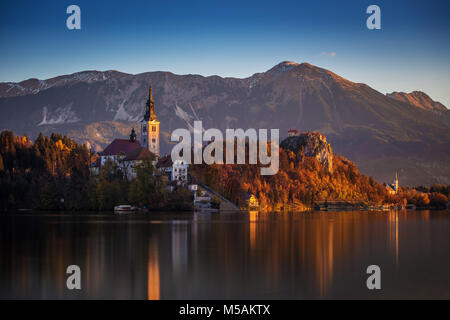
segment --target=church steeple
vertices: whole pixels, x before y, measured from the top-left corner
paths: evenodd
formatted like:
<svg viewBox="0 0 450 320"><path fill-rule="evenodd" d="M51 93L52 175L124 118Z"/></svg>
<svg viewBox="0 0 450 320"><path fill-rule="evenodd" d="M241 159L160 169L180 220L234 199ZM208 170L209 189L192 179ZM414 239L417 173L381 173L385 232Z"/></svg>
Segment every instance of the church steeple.
<svg viewBox="0 0 450 320"><path fill-rule="evenodd" d="M395 188L395 192L398 193L399 189L398 191L399 187L398 174L396 171L396 174L394 184Z"/></svg>
<svg viewBox="0 0 450 320"><path fill-rule="evenodd" d="M152 86L150 82L149 90L149 94L146 105L146 109L144 117L145 122L146 121L153 120L157 121L157 117L155 113L154 107L154 103L152 95Z"/></svg>
<svg viewBox="0 0 450 320"><path fill-rule="evenodd" d="M141 145L146 148L158 157L159 155L159 125L160 123L157 118L155 111L154 103L152 95L152 87L150 82L148 97L145 110L144 118L141 123Z"/></svg>

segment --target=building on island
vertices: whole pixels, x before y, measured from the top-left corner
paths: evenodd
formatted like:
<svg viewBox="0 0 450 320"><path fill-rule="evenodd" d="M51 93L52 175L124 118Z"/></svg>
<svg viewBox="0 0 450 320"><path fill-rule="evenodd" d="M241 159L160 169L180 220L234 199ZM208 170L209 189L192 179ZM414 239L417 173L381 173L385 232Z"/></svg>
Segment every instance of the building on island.
<svg viewBox="0 0 450 320"><path fill-rule="evenodd" d="M159 127L160 123L157 118L154 108L154 103L152 95L152 87L150 84L149 91L149 96L146 105L145 113L142 121L141 122L141 145L147 149L158 157L159 157L160 153L159 134Z"/></svg>
<svg viewBox="0 0 450 320"><path fill-rule="evenodd" d="M173 163L171 180L173 181L186 182L188 179L188 172L189 164L187 163L183 160L175 160Z"/></svg>
<svg viewBox="0 0 450 320"><path fill-rule="evenodd" d="M133 128L129 139L116 139L101 152L99 154L98 166L100 167L104 165L108 160L118 165L119 167L129 180L136 177L135 167L145 159L153 159L154 155L146 148L142 147L140 143L136 139L136 134L134 128Z"/></svg>
<svg viewBox="0 0 450 320"><path fill-rule="evenodd" d="M189 164L182 160L176 160L173 162L170 155L166 155L158 159L156 166L160 174L166 174L171 181L177 182L177 185L182 184L184 185L188 180L188 174Z"/></svg>
<svg viewBox="0 0 450 320"><path fill-rule="evenodd" d="M246 193L241 197L242 198L236 201L239 203L239 208L242 210L254 210L259 208L259 203L258 198L254 195L250 193Z"/></svg>
<svg viewBox="0 0 450 320"><path fill-rule="evenodd" d="M129 180L136 177L135 167L145 159L153 159L154 166L159 156L159 125L154 108L154 103L152 95L152 87L150 86L148 99L147 100L144 116L141 122L141 138L139 142L133 127L129 139L114 139L103 151L99 153L99 157L91 166L91 173L98 174L101 167L109 160L119 166L119 167Z"/></svg>
<svg viewBox="0 0 450 320"><path fill-rule="evenodd" d="M288 129L288 137L297 136L301 135L300 134L300 132L299 131L294 129L290 129L289 131Z"/></svg>
<svg viewBox="0 0 450 320"><path fill-rule="evenodd" d="M174 163L169 155L160 157L159 123L155 111L155 106L152 94L152 88L150 84L148 97L143 118L140 123L141 127L141 137L139 142L137 138L134 128L133 128L129 139L116 139L101 152L99 154L99 158L91 166L91 173L98 174L101 167L109 160L118 165L126 175L128 179L132 179L136 177L135 167L143 160L147 158L153 159L153 164L156 168L157 174L163 174L167 175L169 179L179 185L185 185L188 180L188 172L189 164L182 160L176 160Z"/></svg>
<svg viewBox="0 0 450 320"><path fill-rule="evenodd" d="M169 176L170 178L172 175L172 173L173 163L170 155L166 155L159 158L156 164L156 167L160 174L165 174Z"/></svg>
<svg viewBox="0 0 450 320"><path fill-rule="evenodd" d="M393 184L388 184L387 183L386 188L389 194L393 195L398 194L399 190L399 186L398 175L396 171L395 179Z"/></svg>

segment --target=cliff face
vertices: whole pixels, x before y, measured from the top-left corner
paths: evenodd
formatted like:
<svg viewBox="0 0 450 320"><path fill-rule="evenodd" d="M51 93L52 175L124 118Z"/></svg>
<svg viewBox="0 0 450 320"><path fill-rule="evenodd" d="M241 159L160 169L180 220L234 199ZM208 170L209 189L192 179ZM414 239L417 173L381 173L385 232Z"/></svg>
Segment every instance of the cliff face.
<svg viewBox="0 0 450 320"><path fill-rule="evenodd" d="M302 133L298 135L289 137L283 140L280 145L281 149L289 150L295 153L301 151L305 157L312 157L316 158L319 162L327 167L330 172L334 171L333 170L333 153L332 149L330 145L327 141L325 136L319 133L315 132L310 132L306 133Z"/></svg>

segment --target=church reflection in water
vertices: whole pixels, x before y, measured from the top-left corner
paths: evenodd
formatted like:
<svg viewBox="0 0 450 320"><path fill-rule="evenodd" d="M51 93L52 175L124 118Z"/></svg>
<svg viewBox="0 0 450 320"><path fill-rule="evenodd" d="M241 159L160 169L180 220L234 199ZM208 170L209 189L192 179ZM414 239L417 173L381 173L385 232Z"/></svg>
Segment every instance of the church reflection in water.
<svg viewBox="0 0 450 320"><path fill-rule="evenodd" d="M157 239L151 239L149 244L147 264L147 300L160 300L160 274L159 267L158 248Z"/></svg>
<svg viewBox="0 0 450 320"><path fill-rule="evenodd" d="M31 217L2 217L1 232L0 298L73 298L150 299L245 299L361 298L370 297L365 285L367 265L378 264L382 268L384 281L403 284L411 275L411 264L422 271L427 270L429 263L420 259L425 254L428 259L438 259L443 268L449 267L448 248L448 220L432 219L429 212L321 212L290 214L268 214L252 211L238 214L179 214L159 213L130 217L120 217L109 215L46 215ZM72 264L79 265L82 271L82 290L67 291L65 267ZM394 286L391 297L411 294ZM403 276L402 270L408 270L409 274Z"/></svg>

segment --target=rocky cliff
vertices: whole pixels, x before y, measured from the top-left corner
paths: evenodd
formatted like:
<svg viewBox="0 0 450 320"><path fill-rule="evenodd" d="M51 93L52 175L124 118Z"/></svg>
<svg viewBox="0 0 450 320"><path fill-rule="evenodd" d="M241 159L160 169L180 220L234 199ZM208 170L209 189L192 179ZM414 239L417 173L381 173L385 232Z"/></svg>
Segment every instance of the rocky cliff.
<svg viewBox="0 0 450 320"><path fill-rule="evenodd" d="M330 172L334 171L333 170L333 153L332 149L330 145L327 141L325 136L319 133L315 132L310 132L306 133L301 133L295 136L286 137L280 144L281 149L289 150L295 153L300 151L304 156L316 158L320 163L327 167Z"/></svg>

